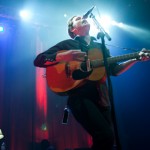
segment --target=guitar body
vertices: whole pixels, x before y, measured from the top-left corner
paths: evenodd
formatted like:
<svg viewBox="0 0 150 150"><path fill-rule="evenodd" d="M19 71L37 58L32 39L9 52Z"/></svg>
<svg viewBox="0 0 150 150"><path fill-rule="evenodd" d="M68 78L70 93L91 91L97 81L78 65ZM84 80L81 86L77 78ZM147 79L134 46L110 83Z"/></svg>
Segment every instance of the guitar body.
<svg viewBox="0 0 150 150"><path fill-rule="evenodd" d="M66 62L62 62L57 64L46 68L46 77L49 88L54 92L60 93L68 91L71 89L75 88L76 87L84 82L83 79L79 80L74 80L71 75L72 74L68 75L67 75L65 70L66 66ZM71 62L69 62L70 68L69 68L71 72L70 73L77 69L79 65L79 62L73 61Z"/></svg>
<svg viewBox="0 0 150 150"><path fill-rule="evenodd" d="M70 90L80 86L84 84L87 80L96 81L101 79L105 74L105 68L101 66L102 67L95 68L90 72L83 72L80 70L80 66L82 62L75 61L72 61L68 62L61 62L57 64L50 66L46 68L46 76L47 82L49 87L53 92L60 93L66 92ZM88 57L90 60L94 60L103 58L102 56L102 52L98 49L90 49L88 53ZM81 79L75 80L72 75L74 74L73 73L78 75L76 76L80 76Z"/></svg>

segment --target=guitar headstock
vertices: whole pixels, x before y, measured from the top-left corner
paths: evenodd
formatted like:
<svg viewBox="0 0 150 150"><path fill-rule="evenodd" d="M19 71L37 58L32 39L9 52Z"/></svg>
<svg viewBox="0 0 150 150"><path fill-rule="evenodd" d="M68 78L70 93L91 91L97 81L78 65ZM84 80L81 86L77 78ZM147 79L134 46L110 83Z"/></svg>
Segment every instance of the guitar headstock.
<svg viewBox="0 0 150 150"><path fill-rule="evenodd" d="M139 59L143 61L150 60L150 50L149 50L145 48L143 48L139 53L140 58Z"/></svg>

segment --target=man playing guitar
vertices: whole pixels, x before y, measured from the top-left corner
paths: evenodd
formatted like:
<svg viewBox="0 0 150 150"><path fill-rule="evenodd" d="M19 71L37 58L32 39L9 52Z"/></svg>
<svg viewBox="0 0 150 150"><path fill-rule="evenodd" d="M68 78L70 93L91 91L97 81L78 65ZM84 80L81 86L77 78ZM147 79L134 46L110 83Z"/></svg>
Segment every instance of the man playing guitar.
<svg viewBox="0 0 150 150"><path fill-rule="evenodd" d="M74 16L69 20L68 25L68 33L72 39L65 40L60 42L37 56L34 61L34 65L38 67L42 67L46 68L46 76L48 84L51 90L56 93L60 94L64 93L68 95L68 106L75 118L92 137L93 141L92 150L111 150L113 146L114 140L114 135L111 118L110 103L106 81L107 77L106 76L105 68L103 64L103 55L101 49L101 43L97 42L95 38L89 35L90 25L87 20L82 17L78 16ZM111 76L116 76L124 72L130 68L136 63L140 61L144 61L149 59L149 55L147 51L143 49L139 52L133 55L129 55L124 59L120 58L116 61L110 56L108 48L106 51L109 64L109 72ZM125 60L123 63L121 60ZM119 63L120 60L122 63Z"/></svg>

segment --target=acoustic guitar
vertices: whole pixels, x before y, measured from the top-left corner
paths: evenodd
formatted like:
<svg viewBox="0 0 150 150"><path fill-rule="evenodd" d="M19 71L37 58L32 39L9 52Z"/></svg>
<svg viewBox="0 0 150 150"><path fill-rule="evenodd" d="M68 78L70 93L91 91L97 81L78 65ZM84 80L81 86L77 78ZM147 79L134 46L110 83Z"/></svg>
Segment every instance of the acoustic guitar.
<svg viewBox="0 0 150 150"><path fill-rule="evenodd" d="M53 92L58 93L64 93L70 90L80 86L84 84L87 80L93 81L97 81L101 79L105 76L105 70L102 52L98 49L93 49L88 52L88 58L92 67L93 68L89 71L85 70L87 69L87 63L85 62L72 61L68 62L61 62L51 66L48 66L46 69L46 78L48 86ZM132 53L114 57L111 57L107 58L108 65L114 63L129 60L129 59L140 58L139 52L134 52L136 53ZM147 56L147 51L146 53L144 52Z"/></svg>

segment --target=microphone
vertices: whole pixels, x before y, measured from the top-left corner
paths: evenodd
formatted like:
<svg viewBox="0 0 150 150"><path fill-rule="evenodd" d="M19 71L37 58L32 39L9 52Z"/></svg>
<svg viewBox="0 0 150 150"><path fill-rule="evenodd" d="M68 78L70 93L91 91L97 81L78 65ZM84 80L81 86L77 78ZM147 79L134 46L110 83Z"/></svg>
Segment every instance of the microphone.
<svg viewBox="0 0 150 150"><path fill-rule="evenodd" d="M91 15L91 13L95 7L94 5L90 10L89 10L83 15L82 19L87 19L89 15L90 13Z"/></svg>

